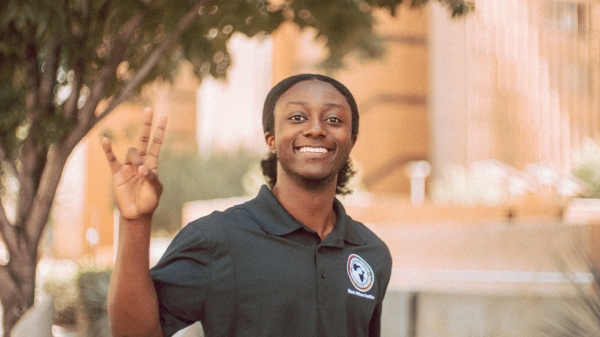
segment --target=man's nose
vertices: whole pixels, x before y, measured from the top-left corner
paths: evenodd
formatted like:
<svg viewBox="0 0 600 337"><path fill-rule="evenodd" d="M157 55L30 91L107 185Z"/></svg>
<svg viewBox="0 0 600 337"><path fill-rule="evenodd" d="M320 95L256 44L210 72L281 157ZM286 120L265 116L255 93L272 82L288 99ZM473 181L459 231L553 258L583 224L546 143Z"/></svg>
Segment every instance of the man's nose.
<svg viewBox="0 0 600 337"><path fill-rule="evenodd" d="M326 130L324 126L322 121L318 119L311 119L309 122L305 131L305 135L311 137L324 137L326 134Z"/></svg>

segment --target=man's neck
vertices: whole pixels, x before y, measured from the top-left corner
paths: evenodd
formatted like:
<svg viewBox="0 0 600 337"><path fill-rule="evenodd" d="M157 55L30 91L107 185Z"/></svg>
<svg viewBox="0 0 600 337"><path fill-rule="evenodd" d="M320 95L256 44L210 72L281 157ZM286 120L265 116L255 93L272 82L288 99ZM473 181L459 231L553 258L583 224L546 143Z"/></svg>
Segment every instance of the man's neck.
<svg viewBox="0 0 600 337"><path fill-rule="evenodd" d="M330 184L319 189L309 189L298 185L289 180L284 179L278 180L272 191L274 195L284 208L297 220L317 233L322 241L333 229L336 222L336 216L333 208L333 204L336 188L335 184Z"/></svg>

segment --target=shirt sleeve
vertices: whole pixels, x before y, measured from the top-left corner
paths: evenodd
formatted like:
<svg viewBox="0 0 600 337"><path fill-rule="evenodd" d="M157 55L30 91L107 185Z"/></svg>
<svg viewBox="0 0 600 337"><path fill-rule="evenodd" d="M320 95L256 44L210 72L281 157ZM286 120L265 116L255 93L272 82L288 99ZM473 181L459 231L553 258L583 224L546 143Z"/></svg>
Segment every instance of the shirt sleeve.
<svg viewBox="0 0 600 337"><path fill-rule="evenodd" d="M373 313L373 315L369 324L369 337L379 337L381 334L381 320L383 304L383 300L388 287L391 276L392 263L392 259L389 250L385 244L383 244L383 249L384 253L382 257L382 266L380 276L380 280L381 294L379 297L379 301Z"/></svg>
<svg viewBox="0 0 600 337"><path fill-rule="evenodd" d="M195 322L202 320L204 306L210 285L211 273L212 246L202 231L195 226L189 224L183 228L173 240L163 256L157 264L150 272L158 298L161 323L165 336L171 336L178 331Z"/></svg>
<svg viewBox="0 0 600 337"><path fill-rule="evenodd" d="M381 334L381 320L382 308L382 304L383 303L379 302L376 307L374 311L373 315L369 324L369 337L379 337Z"/></svg>

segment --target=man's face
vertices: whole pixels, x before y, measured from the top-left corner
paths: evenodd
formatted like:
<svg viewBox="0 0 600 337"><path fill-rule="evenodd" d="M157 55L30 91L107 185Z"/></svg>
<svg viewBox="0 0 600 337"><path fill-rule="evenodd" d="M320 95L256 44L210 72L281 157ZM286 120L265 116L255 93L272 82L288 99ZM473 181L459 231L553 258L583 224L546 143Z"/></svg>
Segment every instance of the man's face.
<svg viewBox="0 0 600 337"><path fill-rule="evenodd" d="M352 116L349 104L343 95L336 89L331 84L317 80L309 80L297 83L285 92L276 103L274 113L274 135L267 132L265 136L270 149L276 152L278 159L278 181L286 175L294 180L320 184L335 181L338 172L346 162L356 139L352 135Z"/></svg>

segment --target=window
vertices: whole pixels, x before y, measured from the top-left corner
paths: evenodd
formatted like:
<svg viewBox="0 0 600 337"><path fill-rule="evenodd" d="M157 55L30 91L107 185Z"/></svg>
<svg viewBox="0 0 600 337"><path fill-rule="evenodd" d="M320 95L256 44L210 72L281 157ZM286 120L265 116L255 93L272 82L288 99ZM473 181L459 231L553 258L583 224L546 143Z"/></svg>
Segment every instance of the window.
<svg viewBox="0 0 600 337"><path fill-rule="evenodd" d="M590 24L589 7L587 3L570 1L547 1L544 3L545 13L545 21L547 28L567 33L577 33L581 35L586 35L588 32Z"/></svg>

